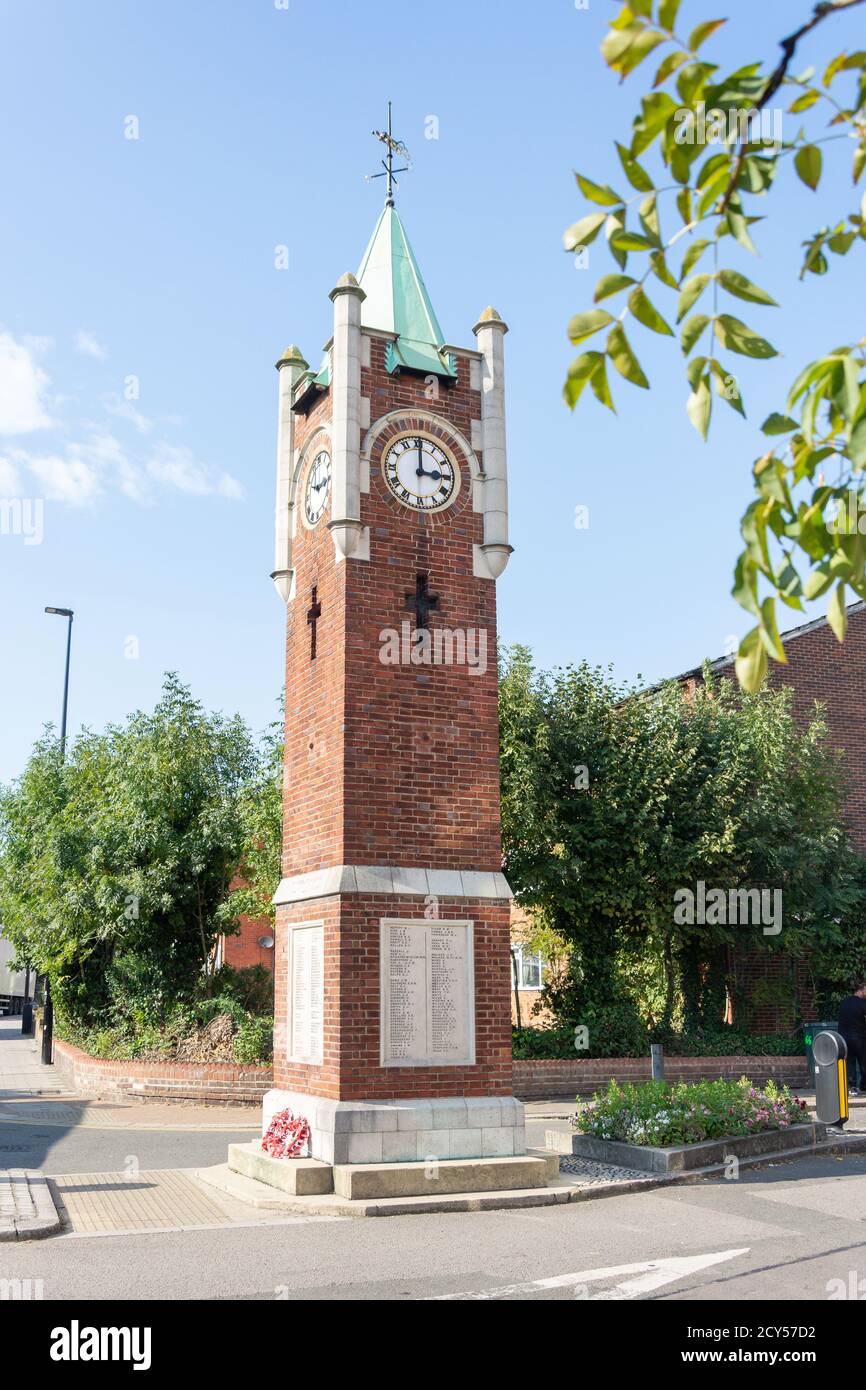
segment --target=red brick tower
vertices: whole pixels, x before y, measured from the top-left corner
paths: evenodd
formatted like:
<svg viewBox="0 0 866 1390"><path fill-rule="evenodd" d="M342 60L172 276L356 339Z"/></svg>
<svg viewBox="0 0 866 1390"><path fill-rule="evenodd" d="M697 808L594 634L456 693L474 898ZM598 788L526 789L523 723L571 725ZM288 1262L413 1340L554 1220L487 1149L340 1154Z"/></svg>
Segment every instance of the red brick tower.
<svg viewBox="0 0 866 1390"><path fill-rule="evenodd" d="M278 362L280 384L275 584L287 607L285 776L282 880L277 891L275 1086L265 1103L265 1122L286 1105L308 1117L314 1158L343 1163L505 1156L525 1152L522 1107L511 1096L509 888L501 872L500 844L495 580L508 561L502 319L490 308L480 316L474 349L446 345L400 220L389 197L356 277L346 273L332 290L333 334L317 372L291 347Z"/></svg>

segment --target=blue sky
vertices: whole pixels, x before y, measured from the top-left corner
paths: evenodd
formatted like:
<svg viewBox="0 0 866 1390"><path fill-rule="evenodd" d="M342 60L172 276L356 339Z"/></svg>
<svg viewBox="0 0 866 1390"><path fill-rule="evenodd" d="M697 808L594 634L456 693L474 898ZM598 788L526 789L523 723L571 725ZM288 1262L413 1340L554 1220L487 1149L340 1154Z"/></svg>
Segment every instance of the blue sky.
<svg viewBox="0 0 866 1390"><path fill-rule="evenodd" d="M647 80L640 72L620 88L597 54L611 7L603 0L577 10L573 0L439 0L435 7L369 0L183 0L1 0L0 89L4 192L0 208L0 496L44 497L44 541L0 535L1 780L19 773L44 722L59 719L64 629L45 604L75 608L70 727L99 726L155 701L165 669L177 669L207 706L241 712L256 729L272 720L281 683L283 611L271 584L277 356L292 341L314 362L331 331L328 292L342 271L356 268L381 206L382 184L363 181L379 157L370 129L383 126L388 97L414 161L397 201L448 341L473 345L472 324L489 302L506 318L513 557L499 588L501 636L534 645L539 661L611 663L621 678L661 679L717 654L749 625L728 594L761 423L803 361L862 332L862 267L841 261L831 276L798 284L799 242L833 210L853 207L846 150L817 197L785 174L759 262L736 250L730 262L764 285L784 307L732 306L785 352L783 358L746 367L747 424L719 404L709 446L688 425L678 346L636 328L634 338L657 389L647 394L616 380L617 418L587 397L572 416L561 402L569 314L590 306L594 279L613 264L596 244L588 273L560 251L562 230L583 210L571 170L622 185L611 138L627 139L632 112ZM774 56L777 41L812 4L728 2L731 24L705 50L717 62ZM835 17L807 47L797 69L858 43L857 18ZM716 13L702 0L683 0L683 29ZM574 528L575 506L589 506L589 530ZM288 246L289 269L276 270L274 247ZM125 139L129 116L138 118L139 139ZM435 115L439 139L425 139Z"/></svg>

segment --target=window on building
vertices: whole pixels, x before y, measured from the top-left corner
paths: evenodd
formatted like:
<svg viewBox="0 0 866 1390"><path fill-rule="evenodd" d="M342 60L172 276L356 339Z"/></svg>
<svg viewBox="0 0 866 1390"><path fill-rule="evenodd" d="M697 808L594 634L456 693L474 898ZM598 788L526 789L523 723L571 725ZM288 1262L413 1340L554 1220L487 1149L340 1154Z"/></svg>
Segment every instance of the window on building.
<svg viewBox="0 0 866 1390"><path fill-rule="evenodd" d="M513 948L518 990L540 990L543 986L544 961L540 953L530 951L525 945L515 944Z"/></svg>

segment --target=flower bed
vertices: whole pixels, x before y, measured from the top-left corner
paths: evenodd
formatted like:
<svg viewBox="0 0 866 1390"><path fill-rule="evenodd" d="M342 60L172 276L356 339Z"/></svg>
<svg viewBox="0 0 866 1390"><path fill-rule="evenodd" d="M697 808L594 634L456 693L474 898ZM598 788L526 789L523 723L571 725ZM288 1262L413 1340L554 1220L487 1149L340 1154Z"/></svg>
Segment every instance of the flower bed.
<svg viewBox="0 0 866 1390"><path fill-rule="evenodd" d="M720 1080L670 1086L663 1082L650 1082L640 1085L620 1085L612 1081L605 1092L596 1093L592 1101L572 1117L572 1124L578 1133L605 1140L644 1146L663 1147L698 1143L708 1140L752 1135L802 1124L807 1118L805 1102L792 1095L787 1086L779 1088L771 1081L760 1091L745 1076L738 1082Z"/></svg>

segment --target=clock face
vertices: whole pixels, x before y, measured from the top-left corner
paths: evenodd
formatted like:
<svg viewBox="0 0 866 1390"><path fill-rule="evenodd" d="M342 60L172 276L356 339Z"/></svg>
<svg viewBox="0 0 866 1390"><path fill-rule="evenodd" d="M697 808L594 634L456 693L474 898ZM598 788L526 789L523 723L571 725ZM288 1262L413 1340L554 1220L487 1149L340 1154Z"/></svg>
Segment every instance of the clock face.
<svg viewBox="0 0 866 1390"><path fill-rule="evenodd" d="M415 510L425 512L440 510L453 501L459 488L459 471L453 458L438 444L425 436L413 434L400 437L387 448L382 464L385 481L391 493L404 505Z"/></svg>
<svg viewBox="0 0 866 1390"><path fill-rule="evenodd" d="M304 501L304 513L307 524L312 527L317 524L324 512L329 499L331 482L331 459L329 453L323 450L316 455L308 473Z"/></svg>

